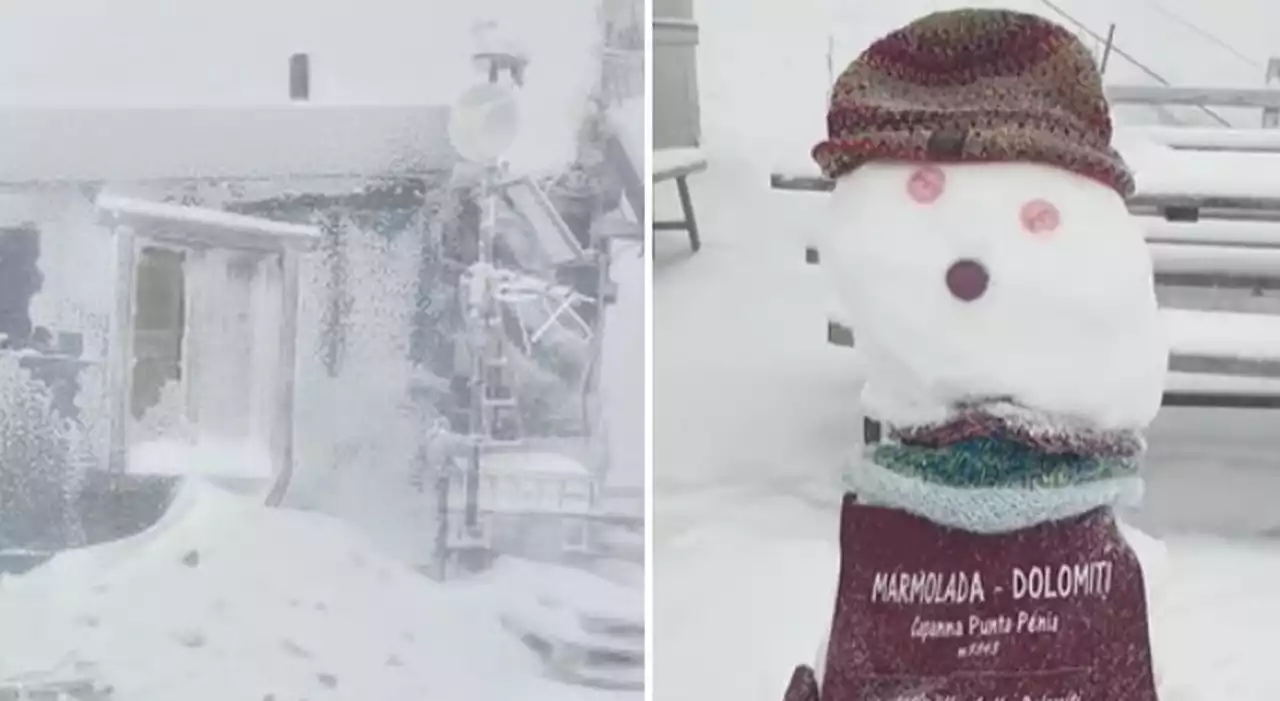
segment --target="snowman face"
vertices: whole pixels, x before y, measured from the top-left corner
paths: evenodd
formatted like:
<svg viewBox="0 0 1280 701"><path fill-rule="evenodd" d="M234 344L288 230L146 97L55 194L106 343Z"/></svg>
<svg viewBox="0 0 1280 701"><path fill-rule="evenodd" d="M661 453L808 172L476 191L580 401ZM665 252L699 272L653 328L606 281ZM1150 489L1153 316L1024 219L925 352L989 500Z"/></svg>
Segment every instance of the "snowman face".
<svg viewBox="0 0 1280 701"><path fill-rule="evenodd" d="M869 372L863 408L878 418L901 425L941 419L958 403L1008 398L1033 409L1069 415L1108 427L1139 427L1148 423L1158 409L1167 365L1167 347L1154 296L1150 257L1136 222L1112 188L1059 168L1030 163L932 164L887 162L867 164L838 180L823 248L823 266L836 288Z"/></svg>

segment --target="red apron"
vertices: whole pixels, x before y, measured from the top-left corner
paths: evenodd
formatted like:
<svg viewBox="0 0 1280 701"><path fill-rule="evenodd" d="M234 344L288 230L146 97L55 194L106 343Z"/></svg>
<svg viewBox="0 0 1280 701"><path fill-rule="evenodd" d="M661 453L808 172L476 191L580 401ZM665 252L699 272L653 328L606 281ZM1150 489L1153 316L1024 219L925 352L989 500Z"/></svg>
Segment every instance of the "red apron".
<svg viewBox="0 0 1280 701"><path fill-rule="evenodd" d="M1109 508L1007 534L975 534L941 526L904 512L859 504L846 495L841 518L842 564L820 701L1156 701L1148 634L1145 594L1139 561L1120 533ZM796 668L784 701L818 701L817 685L811 668Z"/></svg>

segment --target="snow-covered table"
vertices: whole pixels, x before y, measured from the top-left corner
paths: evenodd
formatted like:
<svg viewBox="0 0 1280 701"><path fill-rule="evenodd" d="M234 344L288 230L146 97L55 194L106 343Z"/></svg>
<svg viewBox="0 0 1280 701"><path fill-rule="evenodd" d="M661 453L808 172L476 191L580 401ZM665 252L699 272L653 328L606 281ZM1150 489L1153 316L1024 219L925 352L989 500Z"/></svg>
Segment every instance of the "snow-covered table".
<svg viewBox="0 0 1280 701"><path fill-rule="evenodd" d="M691 247L696 253L700 248L701 244L687 181L687 176L707 169L707 160L699 148L673 148L671 149L655 149L652 156L653 181L655 185L663 181L675 179L677 187L684 219L680 221L654 221L652 227L654 231L665 230L679 230L688 232Z"/></svg>

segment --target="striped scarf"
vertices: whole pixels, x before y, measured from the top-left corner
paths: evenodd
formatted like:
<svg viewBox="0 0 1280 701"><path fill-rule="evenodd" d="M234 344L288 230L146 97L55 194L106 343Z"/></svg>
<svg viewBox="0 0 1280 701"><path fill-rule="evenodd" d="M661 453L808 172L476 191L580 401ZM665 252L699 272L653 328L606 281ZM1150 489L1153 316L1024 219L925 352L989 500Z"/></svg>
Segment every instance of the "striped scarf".
<svg viewBox="0 0 1280 701"><path fill-rule="evenodd" d="M861 458L849 466L844 484L864 503L905 510L944 525L976 532L1005 532L1080 514L1099 507L1137 503L1141 496L1142 483L1138 470L1145 443L1135 431L1099 431L1073 421L1046 417L1012 406L1000 405L962 408L958 415L942 424L889 430L888 442L866 447Z"/></svg>

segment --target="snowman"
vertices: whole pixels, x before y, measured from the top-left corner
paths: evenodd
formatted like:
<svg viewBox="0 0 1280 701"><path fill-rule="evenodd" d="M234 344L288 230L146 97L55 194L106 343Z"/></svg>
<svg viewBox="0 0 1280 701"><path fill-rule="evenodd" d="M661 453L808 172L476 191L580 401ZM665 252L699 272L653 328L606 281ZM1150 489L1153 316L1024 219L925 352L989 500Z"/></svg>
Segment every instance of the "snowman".
<svg viewBox="0 0 1280 701"><path fill-rule="evenodd" d="M1023 700L1153 701L1172 697L1157 686L1148 625L1160 546L1120 524L1114 511L1140 499L1143 431L1160 408L1169 353L1154 294L1150 255L1124 200L1135 188L1127 165L1111 146L1112 126L1100 78L1089 52L1072 33L1038 16L999 10L962 9L928 15L875 42L841 74L830 96L827 139L812 154L834 185L822 263L854 332L866 379L861 398L864 413L884 426L883 438L848 463L840 525L841 563L831 627L814 666L795 669L787 701Z"/></svg>

